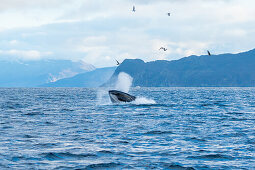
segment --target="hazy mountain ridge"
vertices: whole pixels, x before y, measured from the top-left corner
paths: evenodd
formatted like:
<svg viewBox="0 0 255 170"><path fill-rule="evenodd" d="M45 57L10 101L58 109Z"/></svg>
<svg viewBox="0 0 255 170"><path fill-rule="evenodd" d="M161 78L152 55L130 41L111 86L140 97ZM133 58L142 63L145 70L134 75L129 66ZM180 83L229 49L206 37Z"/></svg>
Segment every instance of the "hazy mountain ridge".
<svg viewBox="0 0 255 170"><path fill-rule="evenodd" d="M41 87L98 87L109 79L115 71L116 67L108 67L104 68L99 68L89 72L83 73L78 74L72 77L68 78L61 79L55 82L53 82L41 85Z"/></svg>
<svg viewBox="0 0 255 170"><path fill-rule="evenodd" d="M87 64L81 61L75 62L68 60L38 60L34 61L0 61L0 87L35 87L41 84L58 80L58 79L73 76L77 74L93 70L95 67L89 64Z"/></svg>
<svg viewBox="0 0 255 170"><path fill-rule="evenodd" d="M177 60L172 61L160 60L145 63L143 60L137 59L126 59L116 70L111 79L106 82L103 86L110 86L115 80L117 75L121 72L125 72L129 74L133 77L133 86L160 87L167 86L174 87L172 86L181 87L199 87L203 86L207 87L220 86L227 86L225 87L234 86L255 86L255 50L249 50L251 51L235 54L224 54L208 56L209 55L197 56L191 56L187 57Z"/></svg>

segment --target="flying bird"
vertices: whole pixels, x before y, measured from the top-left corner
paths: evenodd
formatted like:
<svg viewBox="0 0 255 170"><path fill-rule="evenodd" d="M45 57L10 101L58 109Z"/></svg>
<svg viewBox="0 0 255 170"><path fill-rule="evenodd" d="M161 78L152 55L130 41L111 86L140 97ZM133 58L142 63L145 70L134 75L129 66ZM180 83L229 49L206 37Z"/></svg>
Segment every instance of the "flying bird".
<svg viewBox="0 0 255 170"><path fill-rule="evenodd" d="M161 50L166 51L168 50L164 47L160 47L159 51L160 50L163 49Z"/></svg>
<svg viewBox="0 0 255 170"><path fill-rule="evenodd" d="M118 60L115 59L117 63L117 65L120 65L120 62L119 64Z"/></svg>
<svg viewBox="0 0 255 170"><path fill-rule="evenodd" d="M172 14L170 12L166 14L169 16Z"/></svg>
<svg viewBox="0 0 255 170"><path fill-rule="evenodd" d="M132 11L135 12L136 10L134 5Z"/></svg>
<svg viewBox="0 0 255 170"><path fill-rule="evenodd" d="M211 53L207 50L208 55L211 56Z"/></svg>

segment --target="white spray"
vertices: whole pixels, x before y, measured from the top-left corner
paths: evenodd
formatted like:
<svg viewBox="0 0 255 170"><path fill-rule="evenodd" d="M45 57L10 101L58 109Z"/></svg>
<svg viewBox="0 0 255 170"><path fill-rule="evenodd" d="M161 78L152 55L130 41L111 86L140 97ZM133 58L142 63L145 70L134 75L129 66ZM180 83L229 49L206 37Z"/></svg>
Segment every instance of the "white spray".
<svg viewBox="0 0 255 170"><path fill-rule="evenodd" d="M117 89L115 90L118 90L128 93L130 89L130 88L132 85L133 78L128 74L124 72L120 72L122 73L119 73L115 88ZM135 101L131 102L134 104L155 104L156 102L154 100L145 98L146 97L140 97L138 96Z"/></svg>
<svg viewBox="0 0 255 170"><path fill-rule="evenodd" d="M128 74L126 73L123 72L119 73L117 81L115 87L116 90L122 91L128 93L130 88L132 85L133 78Z"/></svg>
<svg viewBox="0 0 255 170"><path fill-rule="evenodd" d="M108 96L108 91L106 89L102 89L100 88L97 92L97 105L106 105L111 104L111 102Z"/></svg>
<svg viewBox="0 0 255 170"><path fill-rule="evenodd" d="M126 73L123 72L119 73L114 89L115 90L123 91L124 92L128 93L130 88L132 85L133 78L129 75ZM97 93L97 105L104 105L111 104L110 98L109 98L108 94L108 90L114 90L112 89L99 89Z"/></svg>
<svg viewBox="0 0 255 170"><path fill-rule="evenodd" d="M132 84L133 79L129 74L122 72L120 74L119 72L118 78L116 82L115 89L116 90L122 91L128 93ZM104 90L102 89L98 91L97 97L98 101L97 99L99 105L109 104L111 103L108 94L108 90ZM145 98L146 97L140 97L138 96L135 101L131 102L134 104L155 104L156 102L154 100Z"/></svg>

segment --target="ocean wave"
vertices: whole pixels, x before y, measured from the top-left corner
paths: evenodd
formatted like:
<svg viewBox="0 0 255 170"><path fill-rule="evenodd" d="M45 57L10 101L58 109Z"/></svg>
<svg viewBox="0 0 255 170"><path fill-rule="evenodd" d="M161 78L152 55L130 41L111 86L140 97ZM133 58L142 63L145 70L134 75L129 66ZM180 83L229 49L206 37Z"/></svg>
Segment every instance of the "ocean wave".
<svg viewBox="0 0 255 170"><path fill-rule="evenodd" d="M7 100L10 107L0 109L0 169L133 169L217 169L254 169L254 151L255 135L254 128L255 124L254 115L255 88L249 90L237 89L238 94L232 94L225 98L222 93L229 93L225 91L214 89L218 93L214 93L209 89L202 89L203 96L196 94L201 92L201 88L190 89L182 88L175 90L171 88L142 88L134 90L130 93L139 96L144 96L157 102L153 104L138 104L132 103L97 105L97 89L80 88L76 89L26 89L12 93L13 89L9 89L10 93L4 94L8 89L0 88L0 95L1 107ZM213 103L220 100L225 104L230 104L230 107L214 106L201 107L200 104ZM40 100L37 96L43 93L48 100ZM55 96L62 93L67 95L64 100ZM108 93L104 98L109 100ZM244 96L239 100L240 95Z"/></svg>
<svg viewBox="0 0 255 170"><path fill-rule="evenodd" d="M96 157L96 155L94 154L75 154L67 152L63 152L57 153L50 152L48 153L42 153L41 156L46 159L49 160L58 160L72 158L76 159L81 158L92 157Z"/></svg>
<svg viewBox="0 0 255 170"><path fill-rule="evenodd" d="M235 158L229 155L219 154L206 154L208 155L193 156L189 156L186 158L195 159L219 159L228 160L232 160Z"/></svg>
<svg viewBox="0 0 255 170"><path fill-rule="evenodd" d="M171 131L163 131L156 130L152 131L149 131L143 134L148 135L155 135L168 134L173 134L173 132Z"/></svg>
<svg viewBox="0 0 255 170"><path fill-rule="evenodd" d="M105 163L91 164L85 167L87 168L84 168L89 170L90 169L110 169L119 167L120 169L121 164L119 163L109 162L111 163Z"/></svg>
<svg viewBox="0 0 255 170"><path fill-rule="evenodd" d="M195 170L195 168L191 167L186 167L178 164L172 163L163 163L163 165L164 169L179 170Z"/></svg>

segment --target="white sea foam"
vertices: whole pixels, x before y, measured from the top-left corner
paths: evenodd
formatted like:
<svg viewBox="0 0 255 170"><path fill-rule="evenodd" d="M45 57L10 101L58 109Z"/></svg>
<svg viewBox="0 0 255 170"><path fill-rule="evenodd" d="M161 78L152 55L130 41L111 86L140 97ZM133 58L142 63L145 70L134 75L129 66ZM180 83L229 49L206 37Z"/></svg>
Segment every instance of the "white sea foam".
<svg viewBox="0 0 255 170"><path fill-rule="evenodd" d="M149 99L144 97L137 97L135 101L131 103L139 105L142 104L156 104L156 103L153 99Z"/></svg>

